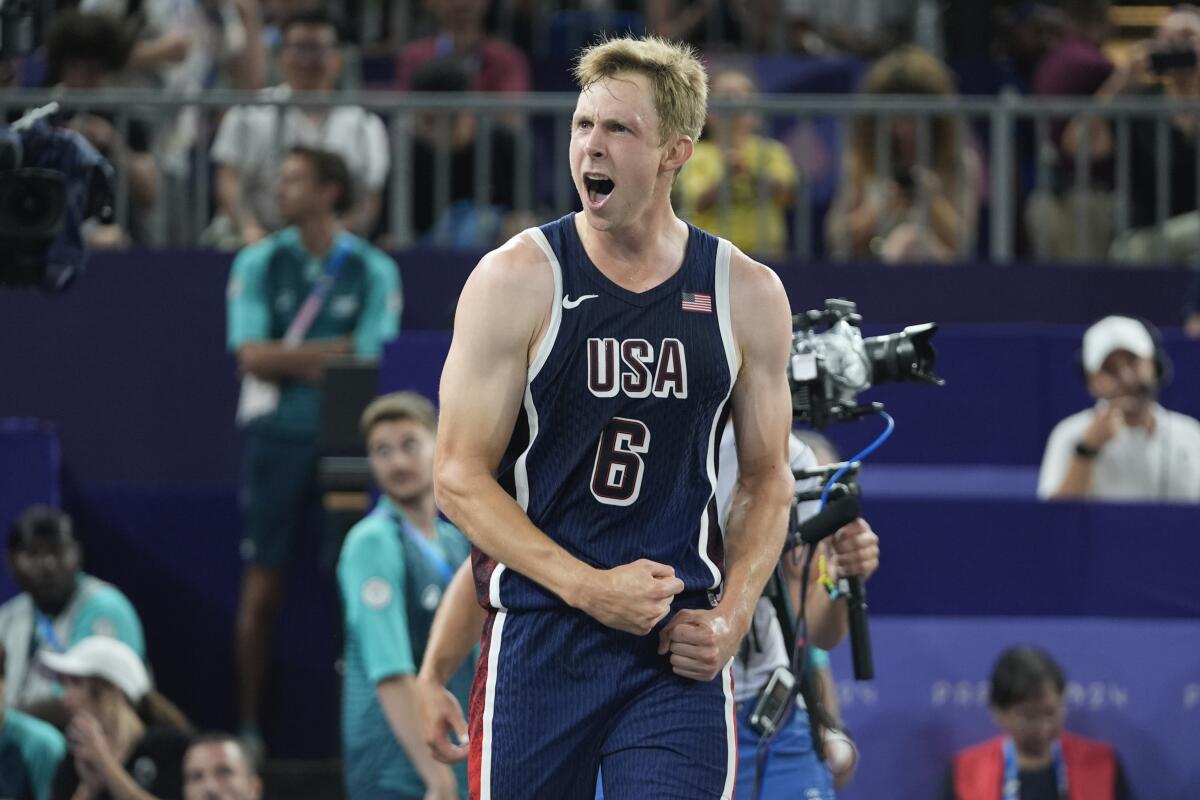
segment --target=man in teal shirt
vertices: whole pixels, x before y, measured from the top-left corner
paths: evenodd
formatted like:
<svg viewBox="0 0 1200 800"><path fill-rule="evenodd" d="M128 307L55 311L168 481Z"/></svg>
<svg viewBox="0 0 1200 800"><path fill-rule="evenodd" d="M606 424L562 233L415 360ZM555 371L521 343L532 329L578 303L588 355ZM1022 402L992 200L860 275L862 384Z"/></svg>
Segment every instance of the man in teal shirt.
<svg viewBox="0 0 1200 800"><path fill-rule="evenodd" d="M41 652L62 652L89 635L106 635L120 639L144 658L145 649L142 625L130 601L115 587L81 571L82 556L70 516L56 508L40 505L27 508L11 527L7 544L8 567L22 593L0 605L0 642L8 652L6 689L3 698L9 707L32 711L52 719L62 715L59 699L62 687L57 678L39 667L38 657Z"/></svg>
<svg viewBox="0 0 1200 800"><path fill-rule="evenodd" d="M241 251L233 264L228 287L228 346L236 355L244 385L237 418L246 427L240 500L243 520L242 555L246 563L236 627L243 743L262 755L258 719L277 618L283 598L285 570L295 554L301 531L320 529L319 495L316 484L317 440L320 410L319 380L325 358L341 354L378 357L385 343L396 336L401 312L398 266L385 254L339 227L338 219L353 203L353 183L345 163L335 153L295 146L282 162L278 206L291 226Z"/></svg>
<svg viewBox="0 0 1200 800"><path fill-rule="evenodd" d="M365 410L361 423L374 477L383 494L374 510L348 533L338 565L338 577L345 608L346 649L343 700L343 731L345 778L349 800L396 800L467 797L465 763L452 768L433 759L422 738L413 685L438 603L455 569L469 556L469 543L454 526L438 517L433 495L433 464L437 413L430 402L416 393L402 392L379 397ZM449 681L448 687L465 706L474 666L473 656Z"/></svg>
<svg viewBox="0 0 1200 800"><path fill-rule="evenodd" d="M49 723L6 707L5 700L6 651L0 643L0 798L7 800L48 800L55 772L66 752L66 742L62 734Z"/></svg>

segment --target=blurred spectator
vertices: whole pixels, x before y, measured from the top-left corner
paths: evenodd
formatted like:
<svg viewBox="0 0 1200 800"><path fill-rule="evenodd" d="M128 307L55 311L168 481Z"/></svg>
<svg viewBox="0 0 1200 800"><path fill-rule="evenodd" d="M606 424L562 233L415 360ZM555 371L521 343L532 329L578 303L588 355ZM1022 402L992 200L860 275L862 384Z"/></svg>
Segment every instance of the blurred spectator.
<svg viewBox="0 0 1200 800"><path fill-rule="evenodd" d="M386 797L466 798L466 765L454 769L433 759L422 737L413 684L426 647L435 611L456 568L467 560L471 545L453 525L439 518L433 495L433 465L437 421L436 410L426 398L411 392L398 392L378 398L363 412L361 423L373 476L383 495L373 511L348 533L338 565L338 577L345 609L346 648L343 699L343 739L347 795L350 800L374 800ZM474 667L473 657L460 667L448 685L461 703L466 703Z"/></svg>
<svg viewBox="0 0 1200 800"><path fill-rule="evenodd" d="M1113 243L1111 255L1115 261L1126 263L1196 263L1200 257L1200 213L1197 209L1196 182L1197 167L1196 138L1198 130L1196 115L1180 112L1166 119L1168 137L1165 157L1169 158L1166 219L1158 226L1158 154L1156 122L1162 118L1135 118L1130 127L1130 230ZM1200 7L1178 5L1159 25L1153 38L1133 46L1128 61L1120 66L1106 90L1108 94L1135 94L1162 98L1181 103L1194 103L1200 99L1200 66L1196 65L1200 46ZM1104 157L1115 150L1111 126L1103 126L1097 135L1097 154Z"/></svg>
<svg viewBox="0 0 1200 800"><path fill-rule="evenodd" d="M694 225L730 240L744 252L759 255L782 255L786 246L786 210L791 204L796 178L796 169L785 145L756 133L762 124L759 115L751 110L731 114L709 113L704 139L696 144L693 155L679 176L677 188L684 213ZM759 94L753 78L742 70L718 71L711 79L712 97L748 100ZM721 208L722 184L728 183L728 209Z"/></svg>
<svg viewBox="0 0 1200 800"><path fill-rule="evenodd" d="M1146 323L1129 317L1109 316L1092 325L1084 335L1080 360L1088 390L1097 401L1095 406L1064 419L1054 428L1047 443L1038 482L1038 495L1043 499L1087 499L1133 501L1200 501L1200 422L1184 414L1166 410L1155 401L1159 390L1171 380L1171 366L1157 334Z"/></svg>
<svg viewBox="0 0 1200 800"><path fill-rule="evenodd" d="M892 116L890 142L884 143L890 157L883 163L876 163L878 118L868 115L853 120L843 159L842 182L825 222L831 253L837 259L876 259L891 263L911 261L947 261L966 258L974 249L982 184L982 166L962 126L951 116L934 116L927 121L929 165L919 164L919 121L911 116ZM879 60L867 74L859 93L871 95L954 95L953 79L946 67L933 56L913 46L903 46Z"/></svg>
<svg viewBox="0 0 1200 800"><path fill-rule="evenodd" d="M182 797L182 760L189 740L189 726L183 715L152 689L149 675L140 657L126 645L108 637L87 637L63 653L42 653L41 661L61 677L65 686L63 700L72 717L66 733L71 757L63 759L53 781L52 800L141 800L147 796L167 800Z"/></svg>
<svg viewBox="0 0 1200 800"><path fill-rule="evenodd" d="M832 3L819 0L783 0L783 11L789 24L792 49L810 55L848 54L868 58L877 58L903 44L914 44L940 57L943 51L940 27L940 4L931 0L842 0Z"/></svg>
<svg viewBox="0 0 1200 800"><path fill-rule="evenodd" d="M415 90L416 75L421 66L436 59L455 59L468 74L470 90L482 92L528 92L531 87L530 67L526 56L514 46L485 34L484 21L488 11L489 0L430 0L427 4L437 21L438 31L435 36L415 41L405 46L397 59L395 88L402 91Z"/></svg>
<svg viewBox="0 0 1200 800"><path fill-rule="evenodd" d="M71 109L58 118L58 123L80 131L113 166L116 171L125 173L128 184L128 199L124 207L127 224L127 231L114 223L91 225L86 232L89 246L100 248L127 246L131 242L145 244L151 241L151 214L158 197L159 167L151 148L153 131L149 124L135 115L127 116L127 129L123 132L118 126L117 115L112 112L77 113ZM109 87L127 62L130 51L130 41L121 25L105 14L88 14L70 10L56 15L47 34L47 79L57 89L95 92Z"/></svg>
<svg viewBox="0 0 1200 800"><path fill-rule="evenodd" d="M121 21L134 42L126 68L113 80L116 86L161 91L180 99L196 95L219 78L238 89L259 89L266 84L266 59L262 40L258 0L83 0L79 7L85 12L104 14ZM168 109L147 107L138 112L153 121L152 150L161 171L160 196L150 215L151 221L146 232L152 244L193 242L194 215L185 213L193 197L189 187L192 159L200 130L201 111L195 107Z"/></svg>
<svg viewBox="0 0 1200 800"><path fill-rule="evenodd" d="M1036 156L1049 164L1051 185L1033 194L1026 206L1026 222L1036 259L1053 261L1070 260L1100 261L1105 258L1113 234L1112 162L1096 148L1096 135L1091 136L1092 167L1087 176L1088 183L1082 191L1075 186L1075 158L1081 142L1079 125L1069 125L1065 118L1051 119L1047 149ZM1114 65L1101 48L1112 29L1108 19L1110 0L1064 0L1062 7L1065 17L1063 35L1038 66L1033 79L1033 94L1044 96L1087 96L1100 92L1113 74ZM1078 232L1080 215L1084 224L1083 236Z"/></svg>
<svg viewBox="0 0 1200 800"><path fill-rule="evenodd" d="M245 428L241 500L244 570L236 633L239 673L241 734L256 759L261 753L259 714L284 589L285 571L296 556L302 533L321 527L316 472L320 395L317 385L326 357L343 354L376 357L398 330L401 301L397 266L388 256L339 227L338 217L352 203L350 173L338 154L295 146L283 160L279 185L279 210L291 226L240 252L233 263L227 294L228 344L244 377L238 420Z"/></svg>
<svg viewBox="0 0 1200 800"><path fill-rule="evenodd" d="M761 52L773 49L775 44L783 44L779 22L779 13L776 3L765 0L751 0L739 3L713 3L708 0L646 0L645 7L647 32L668 39L685 41L708 52L725 49L736 49L740 52Z"/></svg>
<svg viewBox="0 0 1200 800"><path fill-rule="evenodd" d="M220 213L204 237L216 246L229 248L258 241L284 224L277 197L281 164L289 147L300 145L324 148L340 155L351 171L357 203L340 214L343 225L356 234L369 235L377 220L389 164L389 149L386 131L379 117L359 107L346 106L318 109L263 105L231 108L220 127L210 155L217 164L216 193ZM342 67L337 26L329 16L318 11L295 15L283 23L283 48L280 62L286 83L265 91L264 99L301 101L306 93L327 95L333 91Z"/></svg>
<svg viewBox="0 0 1200 800"><path fill-rule="evenodd" d="M506 126L494 123L486 134L475 112L461 110L446 113L421 112L416 115L412 151L412 204L414 232L431 244L460 248L485 248L497 241L503 227L505 214L514 206L516 135ZM454 93L467 91L469 77L457 60L440 59L425 64L416 72L412 87L414 92ZM478 138L485 135L491 137L485 147L490 154L489 203L477 204L475 190L476 170L483 167L476 162ZM447 155L449 187L446 195L447 207L438 207L438 150Z"/></svg>
<svg viewBox="0 0 1200 800"><path fill-rule="evenodd" d="M66 742L61 733L48 723L6 706L5 696L6 653L3 643L0 643L0 797L10 800L48 800L51 783L56 771L66 752Z"/></svg>
<svg viewBox="0 0 1200 800"><path fill-rule="evenodd" d="M71 518L60 510L44 506L34 506L24 511L12 525L7 544L8 567L22 593L0 606L0 639L8 653L5 697L8 707L44 711L38 707L58 700L62 685L38 666L37 658L41 653L58 653L92 635L109 635L127 644L138 654L145 653L142 625L130 601L116 588L81 571L81 548L74 535Z"/></svg>
<svg viewBox="0 0 1200 800"><path fill-rule="evenodd" d="M197 736L189 746L183 759L183 800L262 800L263 786L255 765L235 736L216 733Z"/></svg>
<svg viewBox="0 0 1200 800"><path fill-rule="evenodd" d="M1128 800L1132 797L1120 760L1111 745L1065 732L1063 725L1065 714L1065 677L1059 665L1043 650L1024 646L1011 648L1002 653L992 672L989 701L993 721L1003 731L1002 735L957 753L943 779L939 800L1017 800L1060 800L1067 797L1091 800Z"/></svg>

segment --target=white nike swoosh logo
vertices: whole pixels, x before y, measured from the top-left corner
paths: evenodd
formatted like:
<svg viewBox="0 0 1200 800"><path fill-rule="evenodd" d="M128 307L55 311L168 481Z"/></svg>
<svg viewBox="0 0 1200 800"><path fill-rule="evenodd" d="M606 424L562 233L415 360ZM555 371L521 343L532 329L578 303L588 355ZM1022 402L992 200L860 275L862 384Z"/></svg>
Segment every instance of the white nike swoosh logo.
<svg viewBox="0 0 1200 800"><path fill-rule="evenodd" d="M583 295L574 300L570 299L569 295L564 297L562 301L562 305L564 309L574 309L583 302L587 300L596 298L599 296L595 294L586 294L588 295Z"/></svg>

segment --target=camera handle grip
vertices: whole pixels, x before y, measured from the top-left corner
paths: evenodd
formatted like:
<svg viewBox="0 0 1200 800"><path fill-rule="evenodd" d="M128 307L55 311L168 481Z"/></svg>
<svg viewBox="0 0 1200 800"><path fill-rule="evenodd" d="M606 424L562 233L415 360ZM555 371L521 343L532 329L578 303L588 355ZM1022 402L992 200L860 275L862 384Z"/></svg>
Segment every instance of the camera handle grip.
<svg viewBox="0 0 1200 800"><path fill-rule="evenodd" d="M847 576L838 582L845 586L851 649L855 679L860 681L871 680L875 677L874 663L868 623L866 592L861 576Z"/></svg>

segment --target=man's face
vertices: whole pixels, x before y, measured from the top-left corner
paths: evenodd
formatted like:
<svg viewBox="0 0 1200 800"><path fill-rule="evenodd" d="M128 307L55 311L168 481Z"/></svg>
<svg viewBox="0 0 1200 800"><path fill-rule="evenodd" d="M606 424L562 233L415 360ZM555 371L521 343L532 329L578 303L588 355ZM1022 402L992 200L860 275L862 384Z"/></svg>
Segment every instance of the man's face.
<svg viewBox="0 0 1200 800"><path fill-rule="evenodd" d="M57 614L64 608L75 590L80 561L78 545L70 535L57 534L31 536L21 547L10 553L10 569L18 586L30 595L35 605L44 612Z"/></svg>
<svg viewBox="0 0 1200 800"><path fill-rule="evenodd" d="M278 190L279 209L282 218L289 224L299 224L316 214L325 211L332 213L336 191L333 187L321 186L317 181L315 168L306 157L298 155L289 155L282 164Z"/></svg>
<svg viewBox="0 0 1200 800"><path fill-rule="evenodd" d="M297 91L329 91L336 86L342 63L335 29L325 25L295 24L289 26L284 36L280 58L281 73L288 86Z"/></svg>
<svg viewBox="0 0 1200 800"><path fill-rule="evenodd" d="M377 423L371 430L367 441L370 464L378 486L389 498L402 503L410 503L422 498L433 490L433 465L435 446L435 436L424 425L412 420L393 420Z"/></svg>
<svg viewBox="0 0 1200 800"><path fill-rule="evenodd" d="M1062 732L1065 710L1064 697L1052 686L1046 686L1038 696L1017 703L1006 709L993 709L993 716L998 725L1011 737L1020 753L1031 758L1044 758L1049 756L1051 745Z"/></svg>
<svg viewBox="0 0 1200 800"><path fill-rule="evenodd" d="M755 97L757 92L752 80L748 75L738 72L733 71L719 74L712 84L712 96L720 98L743 100ZM709 121L717 136L717 143L720 144L720 131L727 126L732 134L738 136L746 136L753 133L758 128L760 121L757 114L750 112L740 112L730 115L711 115Z"/></svg>
<svg viewBox="0 0 1200 800"><path fill-rule="evenodd" d="M1157 381L1154 360L1150 358L1140 357L1126 350L1114 350L1104 360L1099 371L1090 375L1088 379L1089 389L1095 397L1108 401L1126 413L1138 412L1153 402Z"/></svg>
<svg viewBox="0 0 1200 800"><path fill-rule="evenodd" d="M183 768L184 800L260 800L262 787L260 779L252 773L240 747L232 741L203 742L190 747L185 755Z"/></svg>
<svg viewBox="0 0 1200 800"><path fill-rule="evenodd" d="M654 105L652 88L648 79L640 74L627 73L598 81L580 93L572 121L570 160L572 178L582 203L586 219L593 228L611 230L639 220L650 205L657 181L664 172L673 172L680 164L669 167L663 166L669 147L660 143L657 114Z"/></svg>

